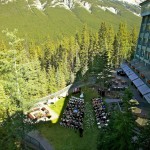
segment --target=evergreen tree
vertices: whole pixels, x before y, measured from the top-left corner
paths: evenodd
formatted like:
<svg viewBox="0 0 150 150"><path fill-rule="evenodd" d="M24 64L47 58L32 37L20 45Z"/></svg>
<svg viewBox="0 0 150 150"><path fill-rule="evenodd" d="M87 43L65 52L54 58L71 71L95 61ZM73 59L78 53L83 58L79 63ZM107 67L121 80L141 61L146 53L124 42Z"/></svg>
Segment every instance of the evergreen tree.
<svg viewBox="0 0 150 150"><path fill-rule="evenodd" d="M60 66L57 68L56 77L56 81L58 89L59 90L60 90L66 86L65 76Z"/></svg>
<svg viewBox="0 0 150 150"><path fill-rule="evenodd" d="M130 103L128 103L132 96L132 93L128 90L127 89L124 95L123 100L123 101L125 104L125 108L124 112L117 111L113 113L112 113L110 121L108 128L107 127L105 131L101 131L99 136L98 145L98 149L103 150L109 150L109 149L114 150L118 149L121 150L129 150L127 149L133 150L135 149L135 145L133 145L132 140L132 136L133 138L134 134L133 130L135 126L134 124L134 120L131 112L129 108L130 108L130 105L127 105Z"/></svg>
<svg viewBox="0 0 150 150"><path fill-rule="evenodd" d="M130 38L131 51L128 52L128 57L129 55L128 59L131 60L134 58L134 54L136 49L137 39L137 32L135 27L134 27L131 32L130 36L129 40Z"/></svg>
<svg viewBox="0 0 150 150"><path fill-rule="evenodd" d="M118 54L119 58L119 65L123 60L128 58L128 55L127 57L129 50L130 52L129 39L129 35L127 31L127 27L126 24L120 23L117 35L116 37L118 42L119 56Z"/></svg>
<svg viewBox="0 0 150 150"><path fill-rule="evenodd" d="M2 84L0 82L0 123L3 122L3 121L7 116L6 110L10 107L8 104L9 100L8 102L8 97L6 95Z"/></svg>
<svg viewBox="0 0 150 150"><path fill-rule="evenodd" d="M7 99L7 108L3 111L6 115L3 121L3 123L0 128L1 132L3 127L3 135L0 143L2 148L7 149L18 149L22 137L25 130L23 128L24 124L23 119L23 99L20 88L21 80L22 75L21 77L20 69L23 61L21 58L21 54L25 53L23 48L22 50L22 46L21 42L24 41L16 36L17 31L15 29L14 32L10 32L7 30L3 31L9 39L9 41L10 49L5 52L0 53L1 60L0 67L0 71L1 79L3 80L5 92L8 97L10 98L5 98L5 102ZM1 93L4 93L2 86L1 88L3 92ZM10 143L7 146L6 143ZM3 98L4 96L6 94L3 94Z"/></svg>
<svg viewBox="0 0 150 150"><path fill-rule="evenodd" d="M48 81L46 71L45 69L41 70L40 69L39 76L39 89L40 97L43 97L47 95L48 93Z"/></svg>
<svg viewBox="0 0 150 150"><path fill-rule="evenodd" d="M113 67L117 68L119 64L119 60L121 56L120 55L119 50L120 46L117 36L117 34L114 39L113 48L114 48L113 53L112 62L113 60Z"/></svg>
<svg viewBox="0 0 150 150"><path fill-rule="evenodd" d="M85 75L86 71L87 73L88 67L88 53L90 38L89 37L89 33L86 26L85 25L82 32L82 36L80 37L82 37L82 41L81 42L79 56L80 56L81 70L82 76Z"/></svg>
<svg viewBox="0 0 150 150"><path fill-rule="evenodd" d="M107 39L108 43L108 47L107 52L108 50L107 54L108 52L108 63L112 66L114 65L112 64L113 62L112 63L113 58L112 60L113 56L113 50L114 36L114 31L111 25L108 29Z"/></svg>
<svg viewBox="0 0 150 150"><path fill-rule="evenodd" d="M45 71L48 71L49 66L52 65L52 58L55 53L55 47L53 43L54 42L46 42L44 45L43 49L44 53L42 60L42 69L43 67L47 70Z"/></svg>
<svg viewBox="0 0 150 150"><path fill-rule="evenodd" d="M99 35L99 42L100 52L103 52L108 50L108 41L107 37L108 33L108 29L105 22L102 22L98 33Z"/></svg>
<svg viewBox="0 0 150 150"><path fill-rule="evenodd" d="M138 141L139 147L145 150L148 150L150 146L150 121L148 121L147 125L142 128L140 133L138 137Z"/></svg>
<svg viewBox="0 0 150 150"><path fill-rule="evenodd" d="M48 82L48 93L53 93L57 91L58 87L57 88L56 74L54 67L50 67L48 71L48 76L47 74Z"/></svg>

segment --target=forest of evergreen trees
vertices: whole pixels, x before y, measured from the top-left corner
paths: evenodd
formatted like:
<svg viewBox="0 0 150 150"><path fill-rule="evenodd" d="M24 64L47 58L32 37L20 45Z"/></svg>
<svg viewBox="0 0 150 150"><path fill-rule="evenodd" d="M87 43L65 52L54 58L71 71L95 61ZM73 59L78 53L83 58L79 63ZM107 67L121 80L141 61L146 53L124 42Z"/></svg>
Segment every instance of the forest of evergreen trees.
<svg viewBox="0 0 150 150"><path fill-rule="evenodd" d="M125 59L129 59L133 58L134 52L136 46L137 34L135 27L130 31L128 30L126 24L120 23L117 34L115 33L112 27L107 25L103 22L100 27L99 31L94 34L89 31L85 25L83 29L81 34L77 33L74 37L67 38L65 37L60 41L51 41L47 40L45 43L37 44L36 42L18 38L16 33L5 31L5 33L8 38L8 42L1 41L0 46L0 72L1 80L0 84L2 89L4 89L4 95L7 95L10 99L14 99L17 96L13 93L17 93L16 92L14 87L18 87L25 103L33 100L47 95L63 88L67 85L77 80L81 79L85 74L89 74L96 71L100 72L108 65L112 67L116 67Z"/></svg>
<svg viewBox="0 0 150 150"><path fill-rule="evenodd" d="M98 33L93 33L88 30L86 26L83 27L82 33L76 33L76 35L71 37L64 37L61 41L56 41L48 40L43 43L38 43L33 40L27 41L26 39L22 39L17 36L17 31L10 32L7 30L3 31L4 35L8 37L8 41L1 40L0 45L0 122L7 120L5 127L13 125L13 120L11 116L13 115L17 118L16 112L20 111L23 104L25 106L34 100L52 93L63 88L67 85L76 81L81 80L88 77L91 73L98 73L103 71L107 67L115 68L125 59L129 60L134 57L134 52L136 45L137 37L137 33L135 28L128 30L126 24L120 23L117 33L115 33L113 27L105 24L104 21L100 26ZM5 140L10 140L14 139L15 131L15 126L13 131L7 131L8 128L0 127L1 133L0 138L2 139L0 144L3 145ZM12 139L7 137L8 136L12 137Z"/></svg>

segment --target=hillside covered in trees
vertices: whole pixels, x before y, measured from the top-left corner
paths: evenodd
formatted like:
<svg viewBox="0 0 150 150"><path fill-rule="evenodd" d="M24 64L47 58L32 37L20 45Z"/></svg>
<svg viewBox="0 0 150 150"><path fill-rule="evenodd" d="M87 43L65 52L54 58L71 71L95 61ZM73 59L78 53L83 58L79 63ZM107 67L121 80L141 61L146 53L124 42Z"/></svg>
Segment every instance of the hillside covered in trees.
<svg viewBox="0 0 150 150"><path fill-rule="evenodd" d="M118 25L122 21L127 23L130 30L134 26L139 29L141 20L140 13L140 9L139 2L142 0L139 0L136 5L129 1L121 0L0 0L0 20L1 18L0 30L1 31L7 28L12 30L16 27L19 31L18 33L19 37L23 37L25 39L35 39L40 42L45 40L48 36L52 39L63 39L64 35L68 37L74 35L76 31L81 31L85 23L88 28L94 33L96 33L99 27L99 24L104 21L110 24L114 27L115 31L117 31ZM4 38L2 33L0 32L0 38Z"/></svg>

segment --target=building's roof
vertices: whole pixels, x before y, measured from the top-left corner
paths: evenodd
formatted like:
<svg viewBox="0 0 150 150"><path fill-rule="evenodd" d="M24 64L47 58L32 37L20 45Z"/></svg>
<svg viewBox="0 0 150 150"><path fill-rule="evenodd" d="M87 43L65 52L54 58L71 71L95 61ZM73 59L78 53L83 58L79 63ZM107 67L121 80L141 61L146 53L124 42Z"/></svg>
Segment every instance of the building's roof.
<svg viewBox="0 0 150 150"><path fill-rule="evenodd" d="M150 93L150 88L145 84L143 85L142 85L138 87L137 87L141 94L144 95L148 93Z"/></svg>
<svg viewBox="0 0 150 150"><path fill-rule="evenodd" d="M146 102L150 103L150 93L149 93L145 95L144 94L144 98L148 101Z"/></svg>
<svg viewBox="0 0 150 150"><path fill-rule="evenodd" d="M139 70L141 75L141 73L144 74L144 75L148 81L149 79L150 81L150 67L148 66L144 66L146 65L142 62L138 61L133 61L132 60L131 65L135 67L135 69Z"/></svg>
<svg viewBox="0 0 150 150"><path fill-rule="evenodd" d="M140 3L141 6L145 4L150 2L150 0L145 0L144 2Z"/></svg>
<svg viewBox="0 0 150 150"><path fill-rule="evenodd" d="M134 72L133 74L132 74L128 76L131 81L132 81L139 78Z"/></svg>
<svg viewBox="0 0 150 150"><path fill-rule="evenodd" d="M133 81L133 82L136 87L138 87L144 84L144 82L139 78Z"/></svg>

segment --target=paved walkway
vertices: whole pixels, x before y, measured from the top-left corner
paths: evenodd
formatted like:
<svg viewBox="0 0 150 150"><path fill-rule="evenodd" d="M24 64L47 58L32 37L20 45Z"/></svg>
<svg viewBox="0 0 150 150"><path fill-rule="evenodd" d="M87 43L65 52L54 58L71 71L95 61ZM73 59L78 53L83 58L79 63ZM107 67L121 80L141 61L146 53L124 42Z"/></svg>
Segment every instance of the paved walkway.
<svg viewBox="0 0 150 150"><path fill-rule="evenodd" d="M54 150L54 148L49 144L48 140L43 137L37 130L33 131L30 131L32 132L28 133L29 136L37 140L45 149L46 150Z"/></svg>

